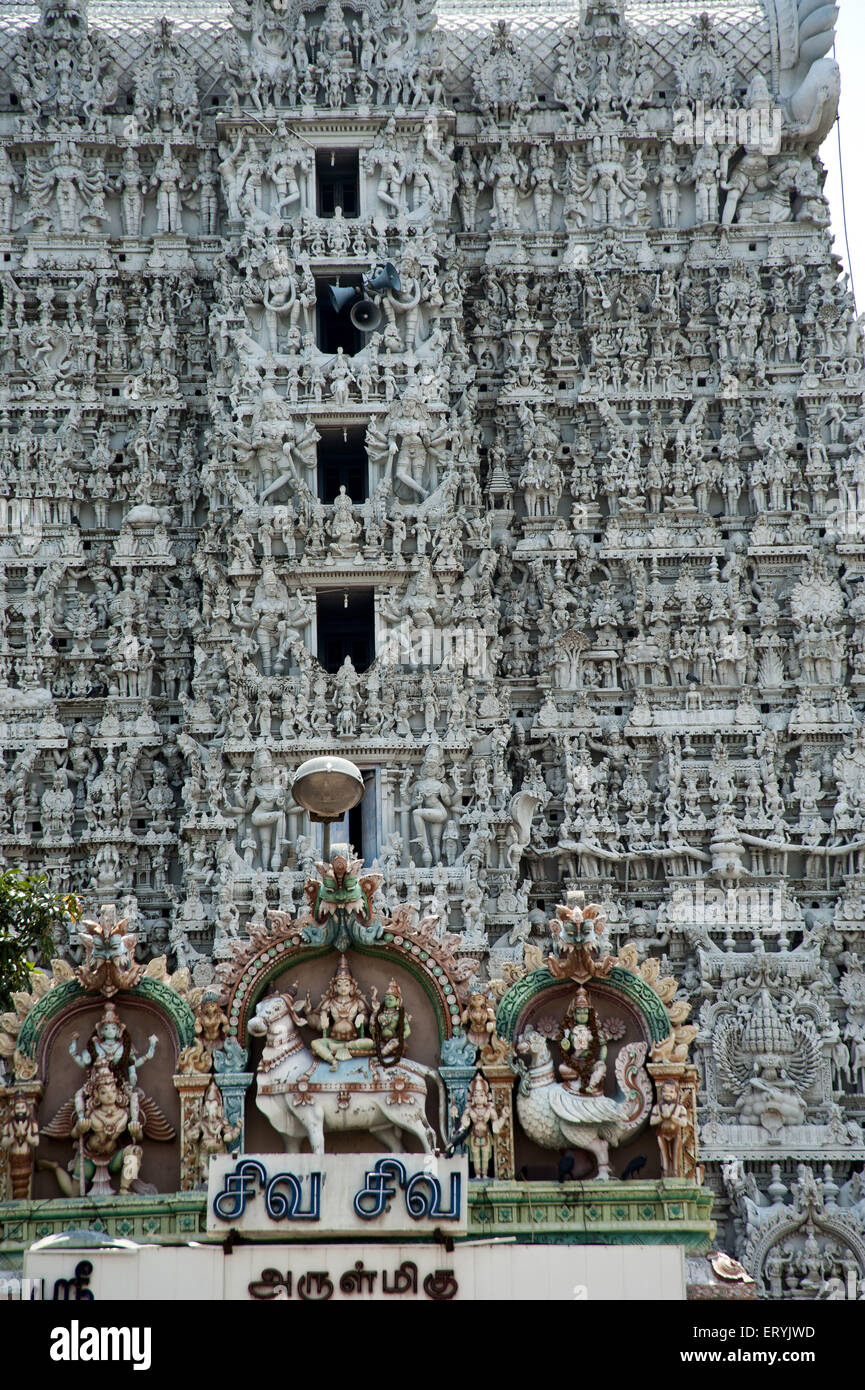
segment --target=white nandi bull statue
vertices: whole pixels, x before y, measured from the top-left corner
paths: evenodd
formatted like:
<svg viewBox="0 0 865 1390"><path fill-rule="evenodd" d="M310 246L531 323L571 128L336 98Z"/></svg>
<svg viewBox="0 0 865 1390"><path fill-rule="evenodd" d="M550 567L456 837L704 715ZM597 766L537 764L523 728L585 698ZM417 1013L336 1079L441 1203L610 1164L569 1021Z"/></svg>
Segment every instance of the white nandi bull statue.
<svg viewBox="0 0 865 1390"><path fill-rule="evenodd" d="M556 1079L547 1039L530 1026L522 1034L516 1045L517 1057L523 1059L522 1076L517 1097L517 1111L520 1123L526 1135L543 1148L560 1150L570 1146L591 1152L598 1161L598 1180L610 1180L609 1146L617 1147L636 1132L647 1119L652 1098L651 1082L643 1066L647 1049L646 1042L628 1043L622 1046L616 1059L615 1074L623 1099L578 1094Z"/></svg>
<svg viewBox="0 0 865 1390"><path fill-rule="evenodd" d="M435 1081L439 1092L441 1133L446 1134L444 1086L433 1070L415 1061L404 1061L386 1068L367 1055L340 1062L337 1070L324 1066L304 1043L297 1026L306 1022L291 995L277 994L261 1000L248 1026L250 1034L267 1038L257 1073L257 1105L283 1139L286 1152L297 1152L303 1139L308 1137L313 1154L324 1154L325 1131L362 1131L370 1133L392 1152L403 1152L402 1132L416 1136L426 1153L436 1152L436 1136L426 1117L427 1079Z"/></svg>

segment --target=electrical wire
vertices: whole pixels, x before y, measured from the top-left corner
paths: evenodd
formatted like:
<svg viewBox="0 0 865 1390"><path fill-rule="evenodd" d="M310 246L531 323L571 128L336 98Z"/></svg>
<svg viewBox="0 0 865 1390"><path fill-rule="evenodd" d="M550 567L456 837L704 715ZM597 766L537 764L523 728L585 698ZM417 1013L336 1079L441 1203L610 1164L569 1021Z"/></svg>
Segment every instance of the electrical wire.
<svg viewBox="0 0 865 1390"><path fill-rule="evenodd" d="M854 304L857 314L858 310L853 265L851 255L848 228L843 158L843 151L841 135L841 120L840 110L836 121L837 131L839 168L841 195L842 216L849 275ZM836 46L833 41L833 57L836 57Z"/></svg>

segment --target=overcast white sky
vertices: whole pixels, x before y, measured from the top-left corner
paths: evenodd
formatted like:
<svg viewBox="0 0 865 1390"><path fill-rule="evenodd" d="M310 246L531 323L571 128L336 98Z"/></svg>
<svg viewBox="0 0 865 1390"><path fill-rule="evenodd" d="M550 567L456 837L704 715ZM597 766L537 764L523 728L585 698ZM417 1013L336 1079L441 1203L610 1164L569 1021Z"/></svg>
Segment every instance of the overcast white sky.
<svg viewBox="0 0 865 1390"><path fill-rule="evenodd" d="M831 203L837 251L853 274L859 311L865 313L865 0L838 0L840 11L837 34L836 55L842 74L842 92L839 127L833 130L822 147L821 155L829 171L826 191ZM850 253L849 264L845 247L839 167L839 130L843 165Z"/></svg>

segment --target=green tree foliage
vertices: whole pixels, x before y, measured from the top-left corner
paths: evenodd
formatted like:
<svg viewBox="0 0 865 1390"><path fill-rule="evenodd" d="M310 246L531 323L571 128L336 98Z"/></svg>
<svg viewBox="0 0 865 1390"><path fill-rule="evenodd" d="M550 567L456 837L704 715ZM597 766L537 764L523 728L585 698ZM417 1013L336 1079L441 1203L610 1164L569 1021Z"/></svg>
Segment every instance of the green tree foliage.
<svg viewBox="0 0 865 1390"><path fill-rule="evenodd" d="M12 1006L12 992L28 988L32 971L48 962L55 945L54 929L80 919L80 904L74 896L58 895L51 891L44 876L26 875L9 870L0 874L0 1009L9 1010Z"/></svg>

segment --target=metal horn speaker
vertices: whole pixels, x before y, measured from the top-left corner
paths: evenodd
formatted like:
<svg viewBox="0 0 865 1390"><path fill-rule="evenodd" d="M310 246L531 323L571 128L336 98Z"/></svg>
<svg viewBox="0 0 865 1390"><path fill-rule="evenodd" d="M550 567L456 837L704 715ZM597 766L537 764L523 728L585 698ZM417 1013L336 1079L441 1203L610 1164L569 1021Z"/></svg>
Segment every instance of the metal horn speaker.
<svg viewBox="0 0 865 1390"><path fill-rule="evenodd" d="M373 332L382 324L384 315L378 305L370 299L362 298L355 303L350 312L350 318L353 325L362 332Z"/></svg>
<svg viewBox="0 0 865 1390"><path fill-rule="evenodd" d="M382 294L389 290L399 293L402 287L399 275L393 263L388 262L377 268L371 276L364 279L364 287L367 293Z"/></svg>
<svg viewBox="0 0 865 1390"><path fill-rule="evenodd" d="M348 305L358 298L359 292L356 287L344 287L337 284L327 283L325 287L325 298L330 307L339 315Z"/></svg>

